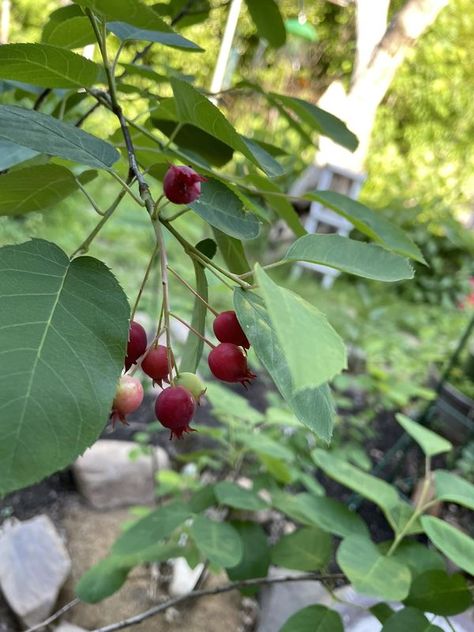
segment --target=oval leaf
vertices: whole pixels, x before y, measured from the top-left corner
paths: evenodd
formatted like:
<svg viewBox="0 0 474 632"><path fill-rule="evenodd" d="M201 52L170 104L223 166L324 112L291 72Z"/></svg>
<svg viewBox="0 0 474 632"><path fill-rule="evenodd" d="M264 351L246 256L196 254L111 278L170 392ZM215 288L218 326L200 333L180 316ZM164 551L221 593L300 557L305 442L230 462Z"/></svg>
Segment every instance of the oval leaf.
<svg viewBox="0 0 474 632"><path fill-rule="evenodd" d="M171 30L165 32L141 28L136 27L124 22L109 22L106 28L123 41L130 41L137 40L158 43L170 47L185 49L190 52L194 51L199 52L204 50L193 42Z"/></svg>
<svg viewBox="0 0 474 632"><path fill-rule="evenodd" d="M284 257L285 260L304 261L325 265L348 273L370 279L390 282L413 278L414 272L407 259L392 253L377 245L368 244L337 235L324 235L310 234L302 237L293 243Z"/></svg>
<svg viewBox="0 0 474 632"><path fill-rule="evenodd" d="M202 355L204 341L191 330L190 330L185 344L183 349L180 367L180 372L190 372L194 373L197 369ZM207 307L203 301L196 297L194 303L191 325L195 330L204 335L207 311ZM207 302L208 300L208 287L207 278L203 266L198 262L193 260L196 282L196 290L202 299Z"/></svg>
<svg viewBox="0 0 474 632"><path fill-rule="evenodd" d="M286 40L286 29L278 6L274 0L245 0L250 14L260 37L266 40L270 46L277 48L283 46Z"/></svg>
<svg viewBox="0 0 474 632"><path fill-rule="evenodd" d="M215 228L213 228L213 234L219 249L219 251L223 258L229 271L235 274L243 274L250 271L250 265L248 262L242 242L235 238L229 236Z"/></svg>
<svg viewBox="0 0 474 632"><path fill-rule="evenodd" d="M391 558L382 556L377 548L369 538L362 536L356 535L345 538L337 550L337 562L356 590L363 593L389 600L402 600L408 596L411 580L411 575L408 567Z"/></svg>
<svg viewBox="0 0 474 632"><path fill-rule="evenodd" d="M237 484L229 481L222 481L215 486L214 492L219 503L224 504L237 509L256 511L267 508L267 503L258 496L255 492L243 488Z"/></svg>
<svg viewBox="0 0 474 632"><path fill-rule="evenodd" d="M311 605L300 610L291 616L286 622L280 630L280 632L344 632L342 620L338 613L322 605Z"/></svg>
<svg viewBox="0 0 474 632"><path fill-rule="evenodd" d="M80 7L73 5L61 7L50 14L48 22L44 25L41 38L43 43L72 49L82 47L95 42L96 40L94 32L88 17L84 14Z"/></svg>
<svg viewBox="0 0 474 632"><path fill-rule="evenodd" d="M64 167L58 165L48 164L19 169L0 175L0 215L16 215L36 211L41 211L55 205L67 197L79 187L72 173Z"/></svg>
<svg viewBox="0 0 474 632"><path fill-rule="evenodd" d="M425 262L422 254L418 247L407 236L404 231L384 218L382 212L377 212L345 195L332 191L318 191L304 195L304 198L312 201L316 201L333 210L347 219L361 232L383 245L390 250L421 262Z"/></svg>
<svg viewBox="0 0 474 632"><path fill-rule="evenodd" d="M320 386L331 379L347 366L346 352L343 342L322 313L295 293L279 286L256 264L255 272L270 318L288 362L294 389L297 391Z"/></svg>
<svg viewBox="0 0 474 632"><path fill-rule="evenodd" d="M191 529L191 535L200 551L214 564L225 568L236 566L242 558L243 552L243 546L238 532L230 524L211 520L199 514L194 520Z"/></svg>
<svg viewBox="0 0 474 632"><path fill-rule="evenodd" d="M272 563L280 566L284 568L306 571L315 571L327 565L331 555L331 536L324 531L316 527L309 527L300 529L288 535L283 536L271 550L271 555Z"/></svg>
<svg viewBox="0 0 474 632"><path fill-rule="evenodd" d="M437 470L434 474L436 496L437 500L453 502L464 506L474 511L474 485L460 477L450 472L441 470Z"/></svg>
<svg viewBox="0 0 474 632"><path fill-rule="evenodd" d="M97 79L99 68L95 63L77 54L63 48L44 44L7 44L0 47L0 78L24 82L46 88L67 88L88 87L94 84Z"/></svg>
<svg viewBox="0 0 474 632"><path fill-rule="evenodd" d="M258 236L260 229L260 224L257 218L253 214L245 212L241 201L229 188L219 181L211 179L206 180L208 181L202 183L200 197L189 205L193 210L214 227L231 236L240 239L252 239Z"/></svg>
<svg viewBox="0 0 474 632"><path fill-rule="evenodd" d="M272 378L281 394L290 406L298 420L325 442L329 442L331 437L334 423L334 406L328 384L298 392L294 389L289 366L285 353L280 344L275 330L261 298L253 292L236 289L234 293L234 304L238 318L259 359Z"/></svg>
<svg viewBox="0 0 474 632"><path fill-rule="evenodd" d="M448 575L444 570L430 570L416 577L411 587L409 595L404 603L408 606L414 607L423 611L445 616L455 615L465 611L469 608L472 602L472 597L465 578L459 573Z"/></svg>
<svg viewBox="0 0 474 632"><path fill-rule="evenodd" d="M242 542L243 548L243 555L238 565L227 569L227 574L230 580L235 581L254 578L266 577L268 572L270 561L270 550L267 541L267 536L260 525L250 522L237 522L233 521L232 525L238 532ZM258 587L253 587L242 590L243 594L250 595L254 594L258 591Z"/></svg>
<svg viewBox="0 0 474 632"><path fill-rule="evenodd" d="M382 632L443 632L443 629L438 626L431 624L422 612L415 608L407 607L395 613L389 617L383 625Z"/></svg>
<svg viewBox="0 0 474 632"><path fill-rule="evenodd" d="M423 528L433 544L451 560L461 568L472 575L474 575L474 540L454 527L436 517L424 516L421 520Z"/></svg>
<svg viewBox="0 0 474 632"><path fill-rule="evenodd" d="M419 445L426 456L431 457L445 452L449 452L453 447L451 443L436 433L400 413L399 412L396 416L397 421L404 429L416 442Z"/></svg>
<svg viewBox="0 0 474 632"><path fill-rule="evenodd" d="M118 379L122 369L128 329L129 307L125 296L115 278L101 261L88 257L79 257L71 262L65 253L55 245L41 240L34 240L24 244L0 248L0 344L2 359L0 374L2 401L0 408L0 495L30 484L67 465L95 441L107 422Z"/></svg>
<svg viewBox="0 0 474 632"><path fill-rule="evenodd" d="M120 157L119 153L109 144L79 129L71 124L60 121L51 116L16 106L0 105L0 138L42 153L57 156L89 166L107 169L111 167Z"/></svg>

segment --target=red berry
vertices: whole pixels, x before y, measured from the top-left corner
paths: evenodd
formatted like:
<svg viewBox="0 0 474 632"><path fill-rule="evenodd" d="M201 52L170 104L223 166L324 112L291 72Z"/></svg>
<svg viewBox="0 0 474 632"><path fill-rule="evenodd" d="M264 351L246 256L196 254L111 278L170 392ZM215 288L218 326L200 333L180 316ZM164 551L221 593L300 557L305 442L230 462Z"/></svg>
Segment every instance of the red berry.
<svg viewBox="0 0 474 632"><path fill-rule="evenodd" d="M136 321L132 321L130 325L125 363L125 370L127 371L145 351L147 347L147 336L144 328Z"/></svg>
<svg viewBox="0 0 474 632"><path fill-rule="evenodd" d="M169 377L168 355L167 346L159 345L149 350L141 364L141 368L148 376L152 378L154 382L158 382L161 386L162 379L168 381Z"/></svg>
<svg viewBox="0 0 474 632"><path fill-rule="evenodd" d="M249 371L247 364L247 359L244 353L240 347L231 343L221 343L210 352L208 359L210 369L214 376L223 381L232 383L239 382L246 386L256 375Z"/></svg>
<svg viewBox="0 0 474 632"><path fill-rule="evenodd" d="M128 426L125 416L130 413L134 412L142 403L144 395L143 387L139 380L135 377L127 375L122 375L120 379L112 405L112 409L110 417L113 427L117 419Z"/></svg>
<svg viewBox="0 0 474 632"><path fill-rule="evenodd" d="M241 346L247 349L251 346L237 318L235 311L230 310L220 313L215 319L213 325L213 329L216 336L219 341L222 342L232 343L236 345Z"/></svg>
<svg viewBox="0 0 474 632"><path fill-rule="evenodd" d="M166 197L172 202L176 204L188 204L196 200L201 195L201 182L207 181L190 167L184 166L177 166L171 165L166 173L163 182L163 190Z"/></svg>
<svg viewBox="0 0 474 632"><path fill-rule="evenodd" d="M179 439L184 433L195 431L189 425L195 413L196 407L196 402L193 396L188 390L181 386L170 386L162 391L155 402L155 410L158 421L165 427L171 430L170 439L175 436Z"/></svg>

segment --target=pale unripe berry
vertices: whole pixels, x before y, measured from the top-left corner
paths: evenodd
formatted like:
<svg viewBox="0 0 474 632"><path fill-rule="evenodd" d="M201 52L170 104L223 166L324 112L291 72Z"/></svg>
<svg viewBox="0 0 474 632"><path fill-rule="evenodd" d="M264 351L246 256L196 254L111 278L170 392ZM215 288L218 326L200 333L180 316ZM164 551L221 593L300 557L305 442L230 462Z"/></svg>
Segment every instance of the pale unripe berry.
<svg viewBox="0 0 474 632"><path fill-rule="evenodd" d="M122 423L127 424L126 419L126 415L137 410L143 401L144 393L142 385L138 378L128 375L123 375L120 378L112 405L112 409L110 417L114 426L118 418Z"/></svg>
<svg viewBox="0 0 474 632"><path fill-rule="evenodd" d="M187 372L181 372L175 380L175 385L183 387L191 393L198 404L200 403L200 399L206 391L205 385L195 373Z"/></svg>

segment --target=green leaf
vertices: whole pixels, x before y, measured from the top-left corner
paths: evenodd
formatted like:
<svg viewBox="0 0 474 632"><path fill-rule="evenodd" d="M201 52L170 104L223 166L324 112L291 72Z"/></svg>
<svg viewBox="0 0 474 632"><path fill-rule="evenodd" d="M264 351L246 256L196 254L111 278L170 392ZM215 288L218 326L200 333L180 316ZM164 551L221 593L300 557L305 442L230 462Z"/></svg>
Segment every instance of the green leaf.
<svg viewBox="0 0 474 632"><path fill-rule="evenodd" d="M331 536L324 531L316 527L307 527L298 530L288 535L284 535L271 550L271 555L272 563L285 568L306 571L313 571L318 570L326 566L329 561L331 554Z"/></svg>
<svg viewBox="0 0 474 632"><path fill-rule="evenodd" d="M67 88L88 87L93 85L97 79L99 68L95 63L77 54L63 48L44 44L5 44L0 47L0 79L15 80L46 88Z"/></svg>
<svg viewBox="0 0 474 632"><path fill-rule="evenodd" d="M117 22L107 22L107 29L123 41L131 41L135 40L151 42L161 44L170 47L184 49L190 52L202 52L203 50L200 46L173 31L168 27L166 31L152 30L144 28L140 28L129 24L125 22L117 21Z"/></svg>
<svg viewBox="0 0 474 632"><path fill-rule="evenodd" d="M345 123L335 116L309 102L299 98L273 93L271 91L270 96L297 115L300 120L308 125L317 132L332 139L335 142L352 151L356 149L359 143L357 138L347 127Z"/></svg>
<svg viewBox="0 0 474 632"><path fill-rule="evenodd" d="M389 600L399 601L407 597L411 580L409 568L392 558L381 555L377 548L368 537L356 535L344 539L337 551L337 562L352 584L356 591Z"/></svg>
<svg viewBox="0 0 474 632"><path fill-rule="evenodd" d="M342 503L334 499L321 496L317 496L307 493L301 493L296 495L286 494L280 492L272 495L272 504L278 509L292 518L305 524L317 526L326 531L342 537L347 537L355 534L368 535L368 530L366 525L357 513L350 510Z"/></svg>
<svg viewBox="0 0 474 632"><path fill-rule="evenodd" d="M229 271L235 274L243 274L250 271L250 264L249 264L241 241L224 233L213 227L213 234L218 246L219 251L226 264Z"/></svg>
<svg viewBox="0 0 474 632"><path fill-rule="evenodd" d="M352 274L366 278L390 282L413 278L414 272L407 259L392 253L377 245L368 244L337 235L323 235L311 234L300 238L291 245L284 259L298 261L306 261L321 264Z"/></svg>
<svg viewBox="0 0 474 632"><path fill-rule="evenodd" d="M0 105L0 139L13 142L38 152L60 157L92 167L108 169L119 159L120 155L111 145L87 133L71 124L60 121L48 115L16 106Z"/></svg>
<svg viewBox="0 0 474 632"><path fill-rule="evenodd" d="M153 10L153 8L144 4L139 0L73 0L74 3L83 7L90 9L95 13L100 14L105 17L108 22L113 21L120 21L140 28L156 30L165 33L174 33L173 29L159 17L158 13Z"/></svg>
<svg viewBox="0 0 474 632"><path fill-rule="evenodd" d="M199 364L202 355L204 341L191 330L190 330L182 352L180 367L180 372L188 372L195 373ZM191 321L191 326L204 336L207 311L207 307L203 301L196 297L194 301L193 311ZM203 266L198 262L193 260L196 282L195 289L204 301L208 302L208 287L207 278Z"/></svg>
<svg viewBox="0 0 474 632"><path fill-rule="evenodd" d="M315 449L311 454L314 461L327 475L381 507L393 529L397 531L407 522L413 511L410 506L400 500L396 489L388 483L357 468L346 461L336 457L323 449Z"/></svg>
<svg viewBox="0 0 474 632"><path fill-rule="evenodd" d="M33 483L53 472L68 465L97 439L107 421L123 362L128 329L129 308L124 294L114 277L102 262L90 257L80 257L71 261L59 247L43 240L33 240L16 246L6 246L0 249L0 344L2 359L0 374L2 401L0 408L0 495Z"/></svg>
<svg viewBox="0 0 474 632"><path fill-rule="evenodd" d="M451 443L436 433L423 426L400 413L396 413L396 418L398 422L404 429L416 442L419 445L426 456L431 457L445 452L449 452L453 447Z"/></svg>
<svg viewBox="0 0 474 632"><path fill-rule="evenodd" d="M238 419L252 425L258 424L263 422L265 418L245 397L214 381L209 383L206 395L211 402L213 413L221 419L229 420ZM292 458L291 451L277 443L277 449L283 454ZM262 433L262 442L268 441L272 446L275 442ZM235 437L241 437L239 431ZM239 424L239 428L243 427Z"/></svg>
<svg viewBox="0 0 474 632"><path fill-rule="evenodd" d="M252 451L258 454L265 455L276 459L280 459L289 463L294 460L294 455L292 450L279 442L272 439L262 432L255 432L251 433L242 431L236 431L233 436L235 440L240 442Z"/></svg>
<svg viewBox="0 0 474 632"><path fill-rule="evenodd" d="M431 624L420 610L413 608L405 608L393 614L383 625L382 632L443 632L441 627Z"/></svg>
<svg viewBox="0 0 474 632"><path fill-rule="evenodd" d="M381 602L376 604L368 609L378 620L379 622L383 624L392 616L394 612L390 606L385 603Z"/></svg>
<svg viewBox="0 0 474 632"><path fill-rule="evenodd" d="M67 197L79 187L72 173L64 167L58 165L48 164L14 170L0 176L0 215L18 215L34 211L41 211L51 207Z"/></svg>
<svg viewBox="0 0 474 632"><path fill-rule="evenodd" d="M459 504L469 509L474 510L474 485L460 477L450 472L442 470L438 470L434 472L434 477L436 494L436 498L441 501L447 501Z"/></svg>
<svg viewBox="0 0 474 632"><path fill-rule="evenodd" d="M304 195L305 199L322 203L325 207L330 208L350 221L357 229L385 247L397 253L424 263L425 261L420 250L401 229L384 218L382 212L377 212L354 200L342 194L332 191L317 191Z"/></svg>
<svg viewBox="0 0 474 632"><path fill-rule="evenodd" d="M252 239L258 236L260 229L260 224L257 218L253 214L245 212L241 201L231 190L220 181L213 179L209 179L201 184L201 196L193 202L188 205L211 225L229 235L241 239Z"/></svg>
<svg viewBox="0 0 474 632"><path fill-rule="evenodd" d="M260 193L268 203L269 207L273 209L278 215L282 219L286 222L289 228L293 231L295 235L300 237L306 235L306 231L298 215L293 207L287 199L279 194L283 193L282 188L277 184L258 174L251 174L246 177L247 181L251 183L265 193Z"/></svg>
<svg viewBox="0 0 474 632"><path fill-rule="evenodd" d="M259 296L252 292L236 289L234 293L234 304L238 318L257 356L274 381L278 389L291 408L298 420L325 442L330 442L334 420L334 407L329 388L326 384L319 387L296 392L294 388L286 356L279 342L271 321L263 303Z"/></svg>
<svg viewBox="0 0 474 632"><path fill-rule="evenodd" d="M286 41L286 29L278 6L275 0L245 0L252 19L257 29L259 36L267 41L271 47L278 48L284 45Z"/></svg>
<svg viewBox="0 0 474 632"><path fill-rule="evenodd" d="M13 166L17 165L38 155L38 152L32 150L26 147L23 147L7 140L0 140L0 171L6 170Z"/></svg>
<svg viewBox="0 0 474 632"><path fill-rule="evenodd" d="M199 549L212 563L225 568L236 566L242 558L243 554L243 545L238 532L234 527L227 523L223 522L218 522L209 519L204 516L200 515L194 519L191 529L191 536Z"/></svg>
<svg viewBox="0 0 474 632"><path fill-rule="evenodd" d="M404 602L407 606L411 606L419 609L423 611L445 616L455 615L465 611L470 607L472 600L471 594L465 578L459 573L449 575L443 570L430 570L416 577L410 589L410 593Z"/></svg>
<svg viewBox="0 0 474 632"><path fill-rule="evenodd" d="M263 295L270 319L288 363L294 389L297 391L320 386L347 367L346 351L341 339L321 312L294 293L277 285L271 279L257 263L255 267L255 275Z"/></svg>
<svg viewBox="0 0 474 632"><path fill-rule="evenodd" d="M271 163L266 160L262 163L262 158L266 152L262 149L252 145L241 137L227 120L220 110L192 86L178 79L172 78L171 83L176 103L177 112L180 122L191 124L201 129L240 152L255 164L272 176L281 175L282 169L276 167L277 163L272 159Z"/></svg>
<svg viewBox="0 0 474 632"><path fill-rule="evenodd" d="M343 622L339 614L325 606L319 605L311 605L300 610L291 616L285 623L279 632L344 632Z"/></svg>
<svg viewBox="0 0 474 632"><path fill-rule="evenodd" d="M231 581L235 581L254 578L266 577L267 575L270 562L270 549L267 541L267 537L261 526L252 522L239 522L233 521L231 524L238 533L242 542L243 552L240 562L235 566L226 569L227 575ZM248 595L254 594L258 591L258 587L243 589L243 594Z"/></svg>
<svg viewBox="0 0 474 632"><path fill-rule="evenodd" d="M207 509L212 505L217 504L217 500L214 493L214 485L210 484L200 489L193 494L188 504L190 508L193 513L199 513Z"/></svg>
<svg viewBox="0 0 474 632"><path fill-rule="evenodd" d="M105 558L86 572L81 578L75 589L76 595L82 601L86 603L97 603L113 594L120 589L125 582L130 571L129 567L124 567L118 566L115 558Z"/></svg>
<svg viewBox="0 0 474 632"><path fill-rule="evenodd" d="M115 541L111 551L112 555L122 557L141 553L161 540L169 536L174 530L185 522L190 517L191 513L189 507L181 502L176 501L160 507L137 522Z"/></svg>
<svg viewBox="0 0 474 632"><path fill-rule="evenodd" d="M73 49L83 47L96 41L94 32L87 16L85 16L80 7L73 5L61 7L50 14L48 22L44 25L41 38L42 43Z"/></svg>
<svg viewBox="0 0 474 632"><path fill-rule="evenodd" d="M258 496L255 492L243 488L237 484L229 481L221 481L215 487L215 494L219 503L238 509L253 511L257 511L268 507L267 503Z"/></svg>
<svg viewBox="0 0 474 632"><path fill-rule="evenodd" d="M433 544L445 555L462 569L474 576L474 540L451 525L437 518L429 516L423 516L421 520L423 528Z"/></svg>
<svg viewBox="0 0 474 632"><path fill-rule="evenodd" d="M393 558L408 566L411 572L413 578L429 570L445 570L445 565L444 560L438 552L418 542L405 540L400 544L392 555ZM387 543L386 550L389 550L389 543ZM385 553L387 551L381 551Z"/></svg>
<svg viewBox="0 0 474 632"><path fill-rule="evenodd" d="M217 244L213 239L209 238L205 238L197 243L195 247L199 251L210 259L213 259L217 253Z"/></svg>

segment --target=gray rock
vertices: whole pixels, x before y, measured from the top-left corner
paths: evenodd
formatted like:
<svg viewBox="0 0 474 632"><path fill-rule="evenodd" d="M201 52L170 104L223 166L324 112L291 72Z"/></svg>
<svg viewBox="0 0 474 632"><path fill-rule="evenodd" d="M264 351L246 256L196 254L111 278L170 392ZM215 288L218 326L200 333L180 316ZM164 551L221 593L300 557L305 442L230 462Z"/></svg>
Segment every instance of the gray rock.
<svg viewBox="0 0 474 632"><path fill-rule="evenodd" d="M40 622L50 614L58 597L58 593L70 572L71 561L63 543L52 522L47 516L39 516L24 522L9 521L5 523L0 533L0 586L6 600L12 609L25 625L31 626Z"/></svg>
<svg viewBox="0 0 474 632"><path fill-rule="evenodd" d="M83 628L67 622L64 622L54 629L54 632L86 632L88 631Z"/></svg>
<svg viewBox="0 0 474 632"><path fill-rule="evenodd" d="M99 440L78 459L73 466L73 472L78 486L82 494L97 509L108 509L140 504L150 504L154 498L153 465L151 456L142 455L132 460L129 454L137 447L135 443L111 440ZM155 447L155 453L158 470L170 468L170 462L167 454L161 447Z"/></svg>

